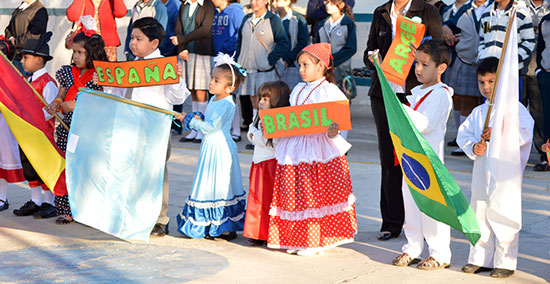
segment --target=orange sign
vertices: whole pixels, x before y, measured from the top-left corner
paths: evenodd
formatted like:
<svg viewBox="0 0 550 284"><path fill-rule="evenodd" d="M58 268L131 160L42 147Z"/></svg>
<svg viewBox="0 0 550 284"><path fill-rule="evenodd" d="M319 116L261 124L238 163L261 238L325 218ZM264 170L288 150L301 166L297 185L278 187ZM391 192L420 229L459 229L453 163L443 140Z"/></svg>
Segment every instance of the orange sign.
<svg viewBox="0 0 550 284"><path fill-rule="evenodd" d="M334 122L338 123L339 130L349 130L353 128L351 126L349 100L339 101L278 108L266 110L260 110L259 114L264 127L264 136L267 138L274 138L294 136L327 132L329 126Z"/></svg>
<svg viewBox="0 0 550 284"><path fill-rule="evenodd" d="M177 57L163 57L154 59L119 62L93 61L98 77L98 84L104 86L123 87L121 88L171 84L179 83L179 77L177 73Z"/></svg>
<svg viewBox="0 0 550 284"><path fill-rule="evenodd" d="M397 28L395 37L381 65L383 72L388 80L401 86L404 85L415 58L412 55L412 50L411 43L418 47L421 43L425 32L425 26L422 24L414 22L410 19L402 16L398 16L396 24Z"/></svg>

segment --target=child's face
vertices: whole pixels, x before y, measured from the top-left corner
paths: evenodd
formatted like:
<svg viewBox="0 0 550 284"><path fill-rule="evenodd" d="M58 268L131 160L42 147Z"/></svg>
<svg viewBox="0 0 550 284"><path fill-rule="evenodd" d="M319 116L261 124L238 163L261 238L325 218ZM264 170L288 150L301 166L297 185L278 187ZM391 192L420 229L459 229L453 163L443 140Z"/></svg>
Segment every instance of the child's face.
<svg viewBox="0 0 550 284"><path fill-rule="evenodd" d="M256 12L263 12L266 10L266 6L268 3L268 1L266 0L251 0L250 3L250 5L253 11Z"/></svg>
<svg viewBox="0 0 550 284"><path fill-rule="evenodd" d="M482 75L478 74L477 76L478 80L478 85L480 92L485 98L490 99L495 83L496 77L496 73L487 73Z"/></svg>
<svg viewBox="0 0 550 284"><path fill-rule="evenodd" d="M446 64L436 65L436 62L432 60L430 55L422 51L416 52L416 57L415 74L419 82L424 84L436 82L440 81L440 75L444 72L446 68Z"/></svg>
<svg viewBox="0 0 550 284"><path fill-rule="evenodd" d="M278 12L285 9L285 8L289 8L291 5L291 1L289 0L273 0L271 3L272 9Z"/></svg>
<svg viewBox="0 0 550 284"><path fill-rule="evenodd" d="M311 55L307 53L302 53L298 59L300 75L305 82L312 82L318 80L324 76L325 68L322 62L317 60Z"/></svg>
<svg viewBox="0 0 550 284"><path fill-rule="evenodd" d="M260 110L264 110L269 109L271 108L270 99L270 97L268 96L265 96L261 97L258 105Z"/></svg>
<svg viewBox="0 0 550 284"><path fill-rule="evenodd" d="M227 4L225 3L229 3L228 2L227 0L212 0L213 4L217 7L218 7L218 8Z"/></svg>
<svg viewBox="0 0 550 284"><path fill-rule="evenodd" d="M30 73L37 71L41 69L45 66L45 61L42 57L29 54L24 54L23 53L21 62L25 72Z"/></svg>
<svg viewBox="0 0 550 284"><path fill-rule="evenodd" d="M223 70L219 68L215 68L211 79L209 83L209 91L211 94L218 95L230 94L234 89L234 87L231 87L231 82L227 77L225 73L228 71L224 70Z"/></svg>
<svg viewBox="0 0 550 284"><path fill-rule="evenodd" d="M84 47L82 42L74 42L73 45L73 54L72 58L74 63L78 68L85 69L87 68L86 63L87 53L85 48Z"/></svg>
<svg viewBox="0 0 550 284"><path fill-rule="evenodd" d="M136 28L137 29L132 29L130 45L130 49L135 56L143 58L149 55L155 51L158 47L159 43L158 39L150 40L141 30Z"/></svg>
<svg viewBox="0 0 550 284"><path fill-rule="evenodd" d="M336 5L334 4L330 1L325 1L326 10L327 14L331 15L335 14L339 14L341 13L340 10L341 8L338 6L343 6L343 4L339 5Z"/></svg>

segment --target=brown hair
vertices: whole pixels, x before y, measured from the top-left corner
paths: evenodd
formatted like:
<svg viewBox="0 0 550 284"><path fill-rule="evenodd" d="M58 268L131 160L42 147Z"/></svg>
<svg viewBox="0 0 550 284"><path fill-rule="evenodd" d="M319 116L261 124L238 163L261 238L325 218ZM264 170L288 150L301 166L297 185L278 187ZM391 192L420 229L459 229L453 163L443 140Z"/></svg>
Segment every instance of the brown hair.
<svg viewBox="0 0 550 284"><path fill-rule="evenodd" d="M348 15L352 20L354 20L354 16L352 11L352 7L348 5L347 4L345 0L326 0L336 6L337 6L343 3L344 5L342 9L340 9L340 13Z"/></svg>
<svg viewBox="0 0 550 284"><path fill-rule="evenodd" d="M235 76L234 86L235 90L236 90L244 80L244 76L241 73L238 67L234 66L235 65L231 66L228 64L223 64L216 67L214 68L220 69L218 70L224 71L224 75L226 79L230 82L232 82L227 86L231 86L232 83L233 85L233 73Z"/></svg>
<svg viewBox="0 0 550 284"><path fill-rule="evenodd" d="M266 82L260 85L259 89L257 94L260 99L264 97L270 97L270 104L271 108L276 108L290 106L289 98L291 91L288 85L284 81L276 81ZM253 125L258 128L259 120L259 114L254 119ZM268 139L266 145L273 147L272 139Z"/></svg>
<svg viewBox="0 0 550 284"><path fill-rule="evenodd" d="M335 84L334 65L332 55L330 58L330 62L329 66L325 66L324 76L328 82ZM321 60L317 58L317 57L306 51L300 51L297 56L297 60L299 59L301 55L306 54L312 58L314 62L314 63L318 64Z"/></svg>

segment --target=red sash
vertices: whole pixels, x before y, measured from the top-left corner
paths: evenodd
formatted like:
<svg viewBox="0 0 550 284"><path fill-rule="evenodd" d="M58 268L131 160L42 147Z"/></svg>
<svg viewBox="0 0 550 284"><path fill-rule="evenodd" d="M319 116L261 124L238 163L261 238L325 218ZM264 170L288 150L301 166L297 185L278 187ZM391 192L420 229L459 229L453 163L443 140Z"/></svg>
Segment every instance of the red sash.
<svg viewBox="0 0 550 284"><path fill-rule="evenodd" d="M74 84L67 90L64 101L70 101L74 100L79 90L79 88L81 88L85 87L85 84L92 80L93 80L93 76L94 70L93 68L87 70L84 74L80 75L81 71L81 69L75 66L72 66L72 72Z"/></svg>

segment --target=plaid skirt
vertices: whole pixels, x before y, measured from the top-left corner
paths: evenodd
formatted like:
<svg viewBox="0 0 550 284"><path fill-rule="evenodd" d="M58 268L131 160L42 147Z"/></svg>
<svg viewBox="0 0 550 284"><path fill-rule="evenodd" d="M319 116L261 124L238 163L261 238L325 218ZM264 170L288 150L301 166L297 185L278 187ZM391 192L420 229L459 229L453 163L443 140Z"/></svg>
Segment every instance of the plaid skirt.
<svg viewBox="0 0 550 284"><path fill-rule="evenodd" d="M481 96L478 85L477 76L476 71L477 65L470 65L465 63L457 57L447 72L446 77L447 84L454 89L454 93L457 94L471 96Z"/></svg>
<svg viewBox="0 0 550 284"><path fill-rule="evenodd" d="M276 81L280 79L274 69L266 72L251 72L247 73L247 76L244 81L241 85L238 92L239 95L249 95L256 96L257 92L260 85L265 82Z"/></svg>
<svg viewBox="0 0 550 284"><path fill-rule="evenodd" d="M211 57L206 55L202 55L191 53L189 53L189 58L187 61L179 60L183 67L186 83L189 90L208 90L210 78L211 78Z"/></svg>
<svg viewBox="0 0 550 284"><path fill-rule="evenodd" d="M289 87L292 90L298 83L302 82L302 79L299 72L299 68L297 67L286 67L282 73L281 80L285 82Z"/></svg>

